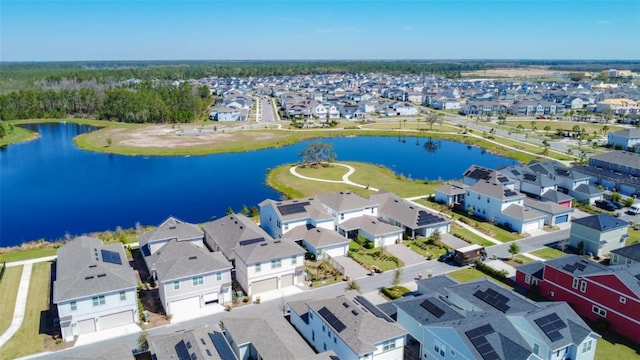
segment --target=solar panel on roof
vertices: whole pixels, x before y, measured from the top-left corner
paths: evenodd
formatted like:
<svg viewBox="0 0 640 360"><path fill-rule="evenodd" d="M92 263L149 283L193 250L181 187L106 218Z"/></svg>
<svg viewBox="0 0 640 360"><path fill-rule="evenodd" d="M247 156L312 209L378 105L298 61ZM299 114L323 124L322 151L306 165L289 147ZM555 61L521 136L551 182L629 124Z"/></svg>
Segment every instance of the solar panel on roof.
<svg viewBox="0 0 640 360"><path fill-rule="evenodd" d="M440 308L432 302L430 300L426 299L419 305L422 307L433 315L437 318L440 318L445 312Z"/></svg>
<svg viewBox="0 0 640 360"><path fill-rule="evenodd" d="M118 252L111 251L102 249L101 251L102 261L108 263L116 264L118 265L122 265L122 263L120 255Z"/></svg>
<svg viewBox="0 0 640 360"><path fill-rule="evenodd" d="M495 332L489 323L485 325L465 332L465 333L476 349L485 360L499 360L500 358L486 338L485 336Z"/></svg>
<svg viewBox="0 0 640 360"><path fill-rule="evenodd" d="M498 180L500 183L504 183L509 181L510 180L506 177L499 177Z"/></svg>
<svg viewBox="0 0 640 360"><path fill-rule="evenodd" d="M581 271L582 271L586 268L586 264L584 264L580 262L576 263L575 262L574 266Z"/></svg>
<svg viewBox="0 0 640 360"><path fill-rule="evenodd" d="M330 310L325 307L323 307L319 310L319 314L339 333L345 329L346 329L346 327Z"/></svg>
<svg viewBox="0 0 640 360"><path fill-rule="evenodd" d="M531 181L535 181L537 179L536 175L532 174L527 174L529 173L525 174L524 174L523 178L526 180Z"/></svg>
<svg viewBox="0 0 640 360"><path fill-rule="evenodd" d="M484 292L478 289L474 294L474 296L480 299L486 303L492 306L503 313L511 308L507 305L509 298L505 296L498 293L492 289L488 289Z"/></svg>
<svg viewBox="0 0 640 360"><path fill-rule="evenodd" d="M224 336L222 332L215 332L209 335L210 337L218 354L219 354L221 359L237 359L233 351Z"/></svg>
<svg viewBox="0 0 640 360"><path fill-rule="evenodd" d="M520 174L521 173L517 170L513 170L512 173L515 175L519 176Z"/></svg>
<svg viewBox="0 0 640 360"><path fill-rule="evenodd" d="M567 264L563 266L563 269L568 271L572 273L576 270L575 266L571 264Z"/></svg>
<svg viewBox="0 0 640 360"><path fill-rule="evenodd" d="M308 202L301 202L299 203L295 203L284 205L277 206L278 209L283 216L286 216L299 213L303 213L306 211L304 207L311 204Z"/></svg>
<svg viewBox="0 0 640 360"><path fill-rule="evenodd" d="M563 338L562 334L558 331L568 326L559 317L555 312L550 314L542 317L534 320L534 321L551 341L554 342L559 340Z"/></svg>
<svg viewBox="0 0 640 360"><path fill-rule="evenodd" d="M368 300L362 296L359 295L355 297L355 301L360 303L364 308L364 310L367 310L377 317L385 320L392 323L395 322L389 316Z"/></svg>
<svg viewBox="0 0 640 360"><path fill-rule="evenodd" d="M516 196L517 194L517 193L510 189L505 189L504 191L504 195L508 197L512 196Z"/></svg>
<svg viewBox="0 0 640 360"><path fill-rule="evenodd" d="M422 226L440 222L443 221L439 217L425 211L421 210L418 213L417 226Z"/></svg>
<svg viewBox="0 0 640 360"><path fill-rule="evenodd" d="M253 239L243 240L239 242L239 245L242 246L250 245L256 243L264 242L266 240L263 238L257 238Z"/></svg>

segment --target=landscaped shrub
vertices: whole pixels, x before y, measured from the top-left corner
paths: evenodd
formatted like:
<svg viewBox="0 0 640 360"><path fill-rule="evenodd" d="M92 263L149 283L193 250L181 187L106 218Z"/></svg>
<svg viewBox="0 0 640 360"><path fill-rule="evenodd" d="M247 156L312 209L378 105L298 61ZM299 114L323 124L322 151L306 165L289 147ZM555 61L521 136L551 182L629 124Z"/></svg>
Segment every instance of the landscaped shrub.
<svg viewBox="0 0 640 360"><path fill-rule="evenodd" d="M375 243L371 241L366 241L364 245L364 248L367 249L371 249L375 248Z"/></svg>
<svg viewBox="0 0 640 360"><path fill-rule="evenodd" d="M497 270L491 267L480 261L479 261L475 263L475 265L476 269L492 277L501 281L505 279L508 275L508 272L504 270Z"/></svg>
<svg viewBox="0 0 640 360"><path fill-rule="evenodd" d="M396 294L396 293L392 291L388 288L384 287L382 287L380 291L388 298L392 300L394 300L399 298L402 297Z"/></svg>

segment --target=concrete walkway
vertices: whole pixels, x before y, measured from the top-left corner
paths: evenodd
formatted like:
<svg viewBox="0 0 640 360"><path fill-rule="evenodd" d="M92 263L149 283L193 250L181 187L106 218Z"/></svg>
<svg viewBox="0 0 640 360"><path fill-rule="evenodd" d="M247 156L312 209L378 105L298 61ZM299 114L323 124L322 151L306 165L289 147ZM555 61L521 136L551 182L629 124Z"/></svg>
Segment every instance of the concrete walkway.
<svg viewBox="0 0 640 360"><path fill-rule="evenodd" d="M386 251L397 257L405 263L405 266L408 266L425 262L426 260L421 256L412 250L408 246L401 244L394 244L386 247L385 248Z"/></svg>
<svg viewBox="0 0 640 360"><path fill-rule="evenodd" d="M352 259L346 256L337 256L332 258L344 268L344 273L352 279L356 279L364 277L369 275L369 271L356 262Z"/></svg>
<svg viewBox="0 0 640 360"><path fill-rule="evenodd" d="M317 181L321 182L334 183L342 183L353 186L367 189L376 192L379 190L377 188L369 187L368 185L364 185L353 182L349 180L350 175L354 173L355 169L351 166L345 164L337 163L332 163L332 165L342 166L348 169L347 173L343 175L342 180L331 180L309 177L302 175L297 172L298 165L290 167L290 173L295 176L306 180Z"/></svg>
<svg viewBox="0 0 640 360"><path fill-rule="evenodd" d="M542 258L532 254L528 253L525 252L525 253L520 254L531 259L539 261L546 261L546 260Z"/></svg>
<svg viewBox="0 0 640 360"><path fill-rule="evenodd" d="M15 304L14 312L12 321L9 327L0 337L0 348L17 332L23 323L27 302L27 298L29 287L32 270L33 261L26 261L24 264L17 294Z"/></svg>

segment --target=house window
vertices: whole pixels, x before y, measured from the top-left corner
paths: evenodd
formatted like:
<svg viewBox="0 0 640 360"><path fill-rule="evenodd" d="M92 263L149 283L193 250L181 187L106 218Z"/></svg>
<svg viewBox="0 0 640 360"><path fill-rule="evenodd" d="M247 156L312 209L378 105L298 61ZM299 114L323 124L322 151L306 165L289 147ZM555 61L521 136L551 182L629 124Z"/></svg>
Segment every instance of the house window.
<svg viewBox="0 0 640 360"><path fill-rule="evenodd" d="M262 264L259 263L255 264L255 272L261 272L261 265Z"/></svg>
<svg viewBox="0 0 640 360"><path fill-rule="evenodd" d="M573 279L572 287L575 289L579 288L578 287L579 280L576 278Z"/></svg>
<svg viewBox="0 0 640 360"><path fill-rule="evenodd" d="M104 305L105 303L105 296L101 295L100 296L96 296L92 298L93 304L93 306L97 306Z"/></svg>
<svg viewBox="0 0 640 360"><path fill-rule="evenodd" d="M586 292L587 285L586 281L581 281L580 287L580 291L584 293L585 292Z"/></svg>
<svg viewBox="0 0 640 360"><path fill-rule="evenodd" d="M297 256L293 255L295 256L291 256L291 263L292 265L296 265L297 263Z"/></svg>
<svg viewBox="0 0 640 360"><path fill-rule="evenodd" d="M626 298L622 296L620 296L619 301L620 303L625 304L626 304Z"/></svg>
<svg viewBox="0 0 640 360"><path fill-rule="evenodd" d="M587 353L585 352L591 351L592 345L592 340L588 340L590 341L585 342L582 347L582 353Z"/></svg>
<svg viewBox="0 0 640 360"><path fill-rule="evenodd" d="M540 348L539 344L534 343L533 348L533 353L537 355L539 355L539 352Z"/></svg>
<svg viewBox="0 0 640 360"><path fill-rule="evenodd" d="M70 304L70 310L73 311L77 310L77 305L76 301L71 301Z"/></svg>
<svg viewBox="0 0 640 360"><path fill-rule="evenodd" d="M618 262L618 256L617 254L613 254L611 261L612 264L617 264Z"/></svg>
<svg viewBox="0 0 640 360"><path fill-rule="evenodd" d="M274 269L281 268L282 264L281 263L281 259L275 259L271 261L271 268Z"/></svg>
<svg viewBox="0 0 640 360"><path fill-rule="evenodd" d="M285 231L289 229L289 224L284 224L284 229Z"/></svg>
<svg viewBox="0 0 640 360"><path fill-rule="evenodd" d="M315 341L315 333L312 329L312 341Z"/></svg>
<svg viewBox="0 0 640 360"><path fill-rule="evenodd" d="M593 305L592 308L592 312L595 313L604 318L606 318L607 311L606 310L599 307L595 305Z"/></svg>
<svg viewBox="0 0 640 360"><path fill-rule="evenodd" d="M280 228L281 228L281 223L279 219L277 222L277 227Z"/></svg>
<svg viewBox="0 0 640 360"><path fill-rule="evenodd" d="M531 280L531 279L530 275L526 275L525 278L525 280L524 280L526 284L530 284Z"/></svg>
<svg viewBox="0 0 640 360"><path fill-rule="evenodd" d="M344 220L344 214L340 214L340 220Z"/></svg>
<svg viewBox="0 0 640 360"><path fill-rule="evenodd" d="M374 208L371 208L371 214L374 214Z"/></svg>
<svg viewBox="0 0 640 360"><path fill-rule="evenodd" d="M456 355L456 351L455 353L454 349L450 349L450 355L453 357L457 356Z"/></svg>
<svg viewBox="0 0 640 360"><path fill-rule="evenodd" d="M446 351L446 346L445 346L437 340L435 340L434 343L434 348L435 352L439 354L441 357L445 357Z"/></svg>
<svg viewBox="0 0 640 360"><path fill-rule="evenodd" d="M196 276L192 278L192 285L195 286L203 285L204 281L203 276Z"/></svg>
<svg viewBox="0 0 640 360"><path fill-rule="evenodd" d="M217 281L221 281L222 280L222 276L221 272L217 272L216 275L216 279Z"/></svg>
<svg viewBox="0 0 640 360"><path fill-rule="evenodd" d="M176 280L176 281L173 282L173 286L174 290L179 290L180 288L180 282Z"/></svg>
<svg viewBox="0 0 640 360"><path fill-rule="evenodd" d="M122 301L126 300L126 292L124 291L120 291L119 294L120 300Z"/></svg>
<svg viewBox="0 0 640 360"><path fill-rule="evenodd" d="M382 345L383 351L387 351L395 349L396 345L396 343L394 339L390 340L384 341Z"/></svg>

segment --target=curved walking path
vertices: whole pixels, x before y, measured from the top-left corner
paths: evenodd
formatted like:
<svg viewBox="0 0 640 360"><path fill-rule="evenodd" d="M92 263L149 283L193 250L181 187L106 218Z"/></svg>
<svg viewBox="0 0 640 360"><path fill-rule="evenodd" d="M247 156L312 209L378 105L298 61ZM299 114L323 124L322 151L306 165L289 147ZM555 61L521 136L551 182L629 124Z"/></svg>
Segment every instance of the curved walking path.
<svg viewBox="0 0 640 360"><path fill-rule="evenodd" d="M19 330L22 325L24 318L27 302L27 298L32 270L33 261L24 263L15 304L14 312L12 321L9 327L0 337L0 348Z"/></svg>
<svg viewBox="0 0 640 360"><path fill-rule="evenodd" d="M342 176L342 180L330 180L310 177L302 175L297 172L298 165L292 166L290 169L290 173L295 176L306 180L317 181L321 182L334 183L341 183L366 189L376 192L380 190L379 189L356 183L348 179L355 171L353 167L345 164L337 163L332 163L332 165L336 165L344 167L348 169L347 173Z"/></svg>

